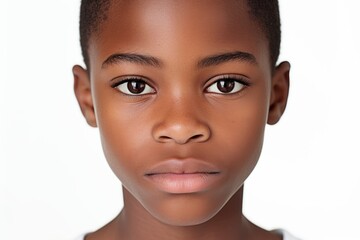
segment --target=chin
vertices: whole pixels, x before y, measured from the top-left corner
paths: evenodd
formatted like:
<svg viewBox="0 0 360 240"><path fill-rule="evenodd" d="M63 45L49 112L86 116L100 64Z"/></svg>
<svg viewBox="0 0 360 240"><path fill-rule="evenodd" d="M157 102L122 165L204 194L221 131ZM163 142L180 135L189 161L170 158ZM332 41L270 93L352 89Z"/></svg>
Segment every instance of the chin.
<svg viewBox="0 0 360 240"><path fill-rule="evenodd" d="M144 206L151 215L156 219L162 223L168 225L176 227L184 227L200 225L207 222L213 218L223 207L227 201L226 199L218 199L206 197L206 198L198 196L197 194L192 194L188 195L176 195L168 197L165 201L160 201L154 206Z"/></svg>

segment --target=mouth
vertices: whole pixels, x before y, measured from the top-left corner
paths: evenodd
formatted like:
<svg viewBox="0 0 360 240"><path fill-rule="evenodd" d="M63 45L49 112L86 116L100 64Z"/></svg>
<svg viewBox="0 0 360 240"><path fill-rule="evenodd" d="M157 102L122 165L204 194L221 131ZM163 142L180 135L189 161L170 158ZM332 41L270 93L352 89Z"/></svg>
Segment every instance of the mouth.
<svg viewBox="0 0 360 240"><path fill-rule="evenodd" d="M145 178L157 187L161 191L168 193L177 194L183 194L190 193L203 192L210 189L219 181L221 173L216 167L209 163L201 160L193 159L187 159L183 160L175 159L171 159L160 163L156 165L145 174Z"/></svg>

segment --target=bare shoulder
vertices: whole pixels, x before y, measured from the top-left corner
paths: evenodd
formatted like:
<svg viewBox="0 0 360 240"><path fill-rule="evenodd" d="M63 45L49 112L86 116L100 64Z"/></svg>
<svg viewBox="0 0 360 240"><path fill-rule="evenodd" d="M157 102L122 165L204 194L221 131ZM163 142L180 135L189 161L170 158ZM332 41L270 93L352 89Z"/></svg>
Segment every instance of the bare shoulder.
<svg viewBox="0 0 360 240"><path fill-rule="evenodd" d="M84 240L105 240L103 239L112 240L118 240L119 238L119 230L116 230L115 223L115 219L113 220L104 226L97 230L93 232L89 233L85 236Z"/></svg>
<svg viewBox="0 0 360 240"><path fill-rule="evenodd" d="M265 240L283 240L283 237L281 233L277 231L269 231L262 228L252 223L250 223L251 225L252 231L252 237L249 239L254 240L262 239Z"/></svg>

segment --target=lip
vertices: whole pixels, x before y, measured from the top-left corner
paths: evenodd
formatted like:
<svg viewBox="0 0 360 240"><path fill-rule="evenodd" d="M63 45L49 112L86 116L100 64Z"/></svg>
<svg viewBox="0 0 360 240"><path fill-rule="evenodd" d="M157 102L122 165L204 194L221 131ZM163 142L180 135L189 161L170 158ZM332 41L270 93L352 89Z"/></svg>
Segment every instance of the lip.
<svg viewBox="0 0 360 240"><path fill-rule="evenodd" d="M180 194L202 192L207 190L211 188L220 178L220 170L213 165L207 162L200 160L191 158L182 160L178 159L172 159L161 162L152 167L149 171L144 174L145 178L155 185L159 190L164 192L176 194Z"/></svg>

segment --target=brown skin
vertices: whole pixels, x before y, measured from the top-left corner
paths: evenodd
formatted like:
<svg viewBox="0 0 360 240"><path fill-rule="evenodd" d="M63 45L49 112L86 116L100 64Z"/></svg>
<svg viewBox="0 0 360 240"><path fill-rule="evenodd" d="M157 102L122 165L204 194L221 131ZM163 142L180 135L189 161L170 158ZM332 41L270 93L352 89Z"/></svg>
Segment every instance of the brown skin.
<svg viewBox="0 0 360 240"><path fill-rule="evenodd" d="M247 6L241 1L206 0L188 1L164 0L126 1L113 5L98 37L92 37L89 52L91 70L86 70L79 66L74 66L75 93L83 113L89 125L99 128L105 156L112 169L123 185L124 207L121 213L110 223L96 232L89 234L86 239L166 240L217 239L237 240L264 239L281 239L279 235L264 230L250 223L242 214L243 183L255 167L260 155L266 123L275 124L285 110L289 85L289 62L280 63L274 71L270 65L267 39L247 13ZM143 176L155 165L170 158L183 159L194 158L209 162L219 170L219 180L208 189L192 193L176 194L161 191ZM199 67L199 61L210 56L237 51L249 53L255 57L257 61L231 60ZM111 54L128 53L150 56L160 61L157 66L127 60L115 61L103 67L103 63ZM131 96L121 91L128 90L126 83L113 87L125 77L141 77L147 84L145 89L138 88L140 94ZM234 80L226 80L230 87L218 90L217 83L230 75ZM248 81L249 87L235 81ZM236 89L230 88L235 83Z"/></svg>

